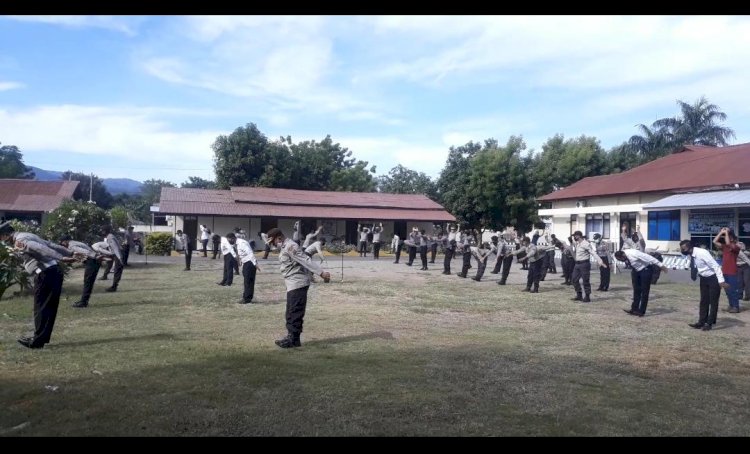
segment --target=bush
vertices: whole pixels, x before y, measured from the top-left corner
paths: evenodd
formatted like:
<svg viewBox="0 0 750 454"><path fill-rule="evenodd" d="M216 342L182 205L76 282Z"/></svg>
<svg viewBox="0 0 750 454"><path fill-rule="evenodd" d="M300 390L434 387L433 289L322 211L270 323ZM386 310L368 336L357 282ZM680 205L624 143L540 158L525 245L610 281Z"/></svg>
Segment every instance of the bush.
<svg viewBox="0 0 750 454"><path fill-rule="evenodd" d="M30 288L30 277L25 271L22 266L22 259L11 252L12 248L3 243L0 243L0 300L6 290L13 285L19 285L22 290Z"/></svg>
<svg viewBox="0 0 750 454"><path fill-rule="evenodd" d="M93 204L81 201L65 200L58 209L50 213L45 222L42 230L45 238L51 241L58 242L63 235L68 234L75 240L91 244L102 240L101 226L110 224L110 220L107 212Z"/></svg>
<svg viewBox="0 0 750 454"><path fill-rule="evenodd" d="M335 254L348 253L354 249L354 245L345 244L344 242L335 240L325 244L325 251Z"/></svg>
<svg viewBox="0 0 750 454"><path fill-rule="evenodd" d="M21 221L14 219L10 221L15 231L20 232L25 232L32 233L37 235L41 235L41 227L38 222L34 221Z"/></svg>
<svg viewBox="0 0 750 454"><path fill-rule="evenodd" d="M126 229L128 226L128 214L126 209L120 206L118 206L109 210L109 214L113 228L116 230L120 228Z"/></svg>
<svg viewBox="0 0 750 454"><path fill-rule="evenodd" d="M171 253L173 246L173 238L171 234L166 232L158 232L150 234L146 237L145 242L146 253L153 255L168 255Z"/></svg>

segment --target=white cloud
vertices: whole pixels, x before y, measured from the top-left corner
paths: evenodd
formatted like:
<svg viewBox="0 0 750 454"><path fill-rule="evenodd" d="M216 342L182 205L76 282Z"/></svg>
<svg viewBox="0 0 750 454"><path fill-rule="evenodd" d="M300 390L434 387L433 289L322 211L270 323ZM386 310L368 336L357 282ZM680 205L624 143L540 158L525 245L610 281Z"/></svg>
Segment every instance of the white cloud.
<svg viewBox="0 0 750 454"><path fill-rule="evenodd" d="M432 177L437 177L442 169L448 156L449 148L440 144L431 144L424 140L415 139L409 140L396 137L344 137L334 139L344 147L353 151L353 156L360 160L368 161L370 165L377 165L377 175L387 174L389 170L399 164L416 171L423 172Z"/></svg>
<svg viewBox="0 0 750 454"><path fill-rule="evenodd" d="M184 132L176 131L163 121L163 108L120 108L73 105L38 106L24 110L0 110L0 135L4 142L14 144L26 153L57 151L99 156L109 156L149 162L156 167L168 164L172 168L210 168L213 157L211 146L217 136L226 131L198 131Z"/></svg>
<svg viewBox="0 0 750 454"><path fill-rule="evenodd" d="M16 89L24 88L25 86L24 84L16 82L8 81L0 81L0 91L6 91Z"/></svg>
<svg viewBox="0 0 750 454"><path fill-rule="evenodd" d="M47 16L43 15L35 16L14 16L10 15L3 18L25 22L32 22L59 25L72 28L102 28L117 31L132 36L136 34L138 26L147 19L143 17L127 16L77 16L73 15Z"/></svg>

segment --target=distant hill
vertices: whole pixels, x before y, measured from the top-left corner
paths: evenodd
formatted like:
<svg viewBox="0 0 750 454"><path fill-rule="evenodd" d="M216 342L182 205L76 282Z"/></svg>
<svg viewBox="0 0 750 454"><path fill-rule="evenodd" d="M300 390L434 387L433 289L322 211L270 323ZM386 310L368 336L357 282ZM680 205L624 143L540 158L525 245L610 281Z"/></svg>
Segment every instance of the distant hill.
<svg viewBox="0 0 750 454"><path fill-rule="evenodd" d="M140 192L142 186L141 182L127 178L103 178L103 183L110 194L115 195L122 193L131 194L136 194ZM59 171L51 171L32 166L28 166L32 168L35 174L35 180L48 181L60 180L63 172Z"/></svg>

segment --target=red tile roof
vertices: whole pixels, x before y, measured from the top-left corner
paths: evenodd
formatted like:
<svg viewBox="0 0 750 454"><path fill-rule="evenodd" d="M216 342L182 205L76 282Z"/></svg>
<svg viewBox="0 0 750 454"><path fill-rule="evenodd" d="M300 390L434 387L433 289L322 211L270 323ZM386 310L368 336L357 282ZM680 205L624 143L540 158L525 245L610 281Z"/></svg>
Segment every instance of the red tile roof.
<svg viewBox="0 0 750 454"><path fill-rule="evenodd" d="M161 214L188 215L206 215L225 216L342 219L369 219L425 221L455 221L454 217L447 212L442 206L422 195L315 191L245 187L232 187L231 190L213 190L170 188L162 188L159 210Z"/></svg>
<svg viewBox="0 0 750 454"><path fill-rule="evenodd" d="M565 188L537 198L540 201L548 201L638 193L659 192L674 193L703 190L728 188L735 184L746 185L750 184L750 143L724 147L686 146L683 150L634 168L622 173L585 178Z"/></svg>
<svg viewBox="0 0 750 454"><path fill-rule="evenodd" d="M71 198L79 182L75 181L45 181L10 179L0 179L0 210L12 212L47 212L58 208L64 199Z"/></svg>

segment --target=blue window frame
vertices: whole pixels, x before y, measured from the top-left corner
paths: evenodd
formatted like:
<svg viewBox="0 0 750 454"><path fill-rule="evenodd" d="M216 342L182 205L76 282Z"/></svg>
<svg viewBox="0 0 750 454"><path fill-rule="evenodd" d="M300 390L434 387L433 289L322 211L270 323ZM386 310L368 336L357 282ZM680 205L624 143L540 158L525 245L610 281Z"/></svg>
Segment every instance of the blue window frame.
<svg viewBox="0 0 750 454"><path fill-rule="evenodd" d="M671 210L669 211L650 211L648 214L648 239L662 241L679 241L681 228L680 221L680 210Z"/></svg>

